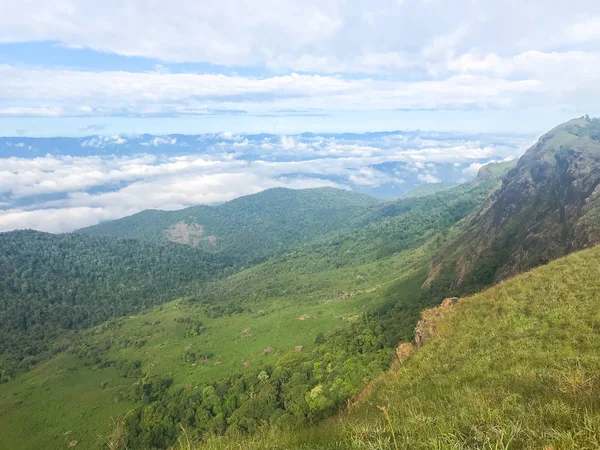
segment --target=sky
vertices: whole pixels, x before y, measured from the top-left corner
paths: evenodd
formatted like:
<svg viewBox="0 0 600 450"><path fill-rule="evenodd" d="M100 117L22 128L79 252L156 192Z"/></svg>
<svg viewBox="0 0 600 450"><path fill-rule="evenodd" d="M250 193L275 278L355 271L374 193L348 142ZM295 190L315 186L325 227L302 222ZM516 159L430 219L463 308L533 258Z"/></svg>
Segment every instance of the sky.
<svg viewBox="0 0 600 450"><path fill-rule="evenodd" d="M559 121L597 112L600 93L600 1L580 0L575 8L572 3L555 0L507 1L482 0L256 0L251 2L236 0L127 0L120 2L100 0L2 0L0 8L0 136L82 136L86 127L103 126L107 133L199 134L218 131L279 133L365 131L408 129L541 133Z"/></svg>
<svg viewBox="0 0 600 450"><path fill-rule="evenodd" d="M27 228L60 233L150 208L176 209L200 203L215 204L276 186L296 188L332 186L392 199L422 183L463 182L473 178L483 163L518 158L541 134L569 118L600 114L600 1L581 0L575 5L559 0L444 0L219 0L124 0L120 2L101 0L1 0L0 13L0 231Z"/></svg>

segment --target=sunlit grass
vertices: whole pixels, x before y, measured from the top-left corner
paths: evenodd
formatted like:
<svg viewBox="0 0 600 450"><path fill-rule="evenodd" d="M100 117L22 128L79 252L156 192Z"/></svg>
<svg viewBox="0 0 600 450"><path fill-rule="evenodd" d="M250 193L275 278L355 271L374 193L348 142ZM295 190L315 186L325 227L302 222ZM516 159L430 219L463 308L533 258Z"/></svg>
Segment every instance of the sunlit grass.
<svg viewBox="0 0 600 450"><path fill-rule="evenodd" d="M290 449L457 449L511 450L516 449L600 449L600 312L600 247L559 260L471 297L463 299L446 311L435 325L434 337L391 374L386 374L382 382L354 408L315 428L291 433L268 431L245 440L222 437L206 443L199 448ZM385 415L377 408L385 405Z"/></svg>

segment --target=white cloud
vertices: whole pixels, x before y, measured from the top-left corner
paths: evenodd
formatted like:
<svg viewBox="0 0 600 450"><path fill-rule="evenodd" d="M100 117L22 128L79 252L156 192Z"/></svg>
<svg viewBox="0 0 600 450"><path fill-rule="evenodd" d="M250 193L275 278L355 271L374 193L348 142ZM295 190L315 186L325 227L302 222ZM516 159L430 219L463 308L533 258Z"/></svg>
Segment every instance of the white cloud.
<svg viewBox="0 0 600 450"><path fill-rule="evenodd" d="M477 174L481 168L482 167L487 164L482 163L474 162L467 167L462 170L463 173L467 175L473 176L477 175Z"/></svg>
<svg viewBox="0 0 600 450"><path fill-rule="evenodd" d="M90 147L99 149L108 146L115 145L119 145L126 144L127 140L117 135L112 136L100 136L96 137L86 140L81 143L81 147Z"/></svg>
<svg viewBox="0 0 600 450"><path fill-rule="evenodd" d="M211 204L277 186L297 188L323 186L374 188L388 184L401 184L412 168L420 181L430 183L440 181L436 171L439 164L453 165L459 170L465 167L465 175L473 176L483 160L514 158L523 152L523 139L502 138L502 145L445 137L439 140L432 138L388 136L373 140L350 140L327 136L304 138L297 136L282 136L268 141L269 150L264 149L267 142L231 134L207 153L172 156L149 154L122 156L111 155L78 157L55 155L33 158L12 157L0 159L0 193L4 202L0 207L0 230L28 227L49 231L66 231L107 219L113 219L149 208L176 209L195 204ZM275 160L258 159L243 160L240 153L230 151L241 147L247 154L266 152ZM123 140L117 136L96 138L94 145ZM49 194L56 195L58 199L38 200ZM387 171L382 168L387 163L393 163ZM171 144L173 138L160 137Z"/></svg>
<svg viewBox="0 0 600 450"><path fill-rule="evenodd" d="M252 2L225 0L217 2L182 0L159 2L149 9L143 0L128 0L126 7L115 8L110 2L71 0L59 4L42 0L30 0L26 9L19 0L4 0L0 7L0 42L53 42L72 48L85 48L118 55L147 57L162 61L146 72L76 70L65 68L0 65L0 117L127 116L203 115L228 112L259 114L277 110L318 108L323 111L418 109L535 109L547 111L583 111L598 107L600 96L597 74L600 69L600 1L582 0L574 8L558 0L532 0L516 8L514 2L459 0L450 2L415 0L378 2L376 9L368 0L259 0ZM209 73L180 73L169 69L169 62L210 62ZM242 72L239 68L250 67L259 75L248 76L217 74Z"/></svg>
<svg viewBox="0 0 600 450"><path fill-rule="evenodd" d="M589 17L582 21L570 24L566 27L565 34L567 41L576 43L593 41L600 42L600 17Z"/></svg>
<svg viewBox="0 0 600 450"><path fill-rule="evenodd" d="M44 117L59 117L65 114L61 107L49 107L45 106L33 107L28 107L14 106L12 107L0 107L0 117L25 117L29 116ZM0 92L0 100L2 99L2 95Z"/></svg>
<svg viewBox="0 0 600 450"><path fill-rule="evenodd" d="M27 211L18 209L4 210L0 210L0 231L8 231L16 229L35 229L40 231L57 232L63 232L95 224L103 220L111 219L110 212L102 208L79 207L81 208L74 208L46 209L41 210Z"/></svg>
<svg viewBox="0 0 600 450"><path fill-rule="evenodd" d="M96 116L119 115L193 114L210 110L238 111L247 110L252 113L265 113L277 109L309 109L314 108L343 110L448 109L508 107L530 102L550 88L560 87L557 82L547 86L536 78L509 80L493 75L462 74L438 80L408 81L377 80L368 78L346 79L337 76L303 75L295 74L263 78L202 74L168 74L121 72L86 72L67 70L29 68L25 69L0 64L0 82L4 88L0 93L0 102L18 102L55 104L45 108L17 108L21 115L46 115L46 109L51 108L54 115ZM582 82L591 79L593 66L582 59L578 72L582 74ZM97 106L90 112L81 111L79 104L92 102ZM562 86L560 92L565 94L578 86Z"/></svg>
<svg viewBox="0 0 600 450"><path fill-rule="evenodd" d="M177 143L177 139L175 138L161 137L155 137L150 141L141 143L141 145L158 147L160 145L174 145Z"/></svg>
<svg viewBox="0 0 600 450"><path fill-rule="evenodd" d="M78 127L79 130L83 132L98 131L102 131L105 127L105 125L99 124L91 124L87 125L83 125Z"/></svg>
<svg viewBox="0 0 600 450"><path fill-rule="evenodd" d="M141 56L176 62L197 61L230 66L279 65L289 70L321 71L325 63L351 71L377 69L382 62L385 67L402 69L404 60L417 60L422 64L445 58L450 54L473 52L513 54L526 50L547 50L555 36L560 36L564 45L597 40L597 19L600 15L600 6L596 0L581 0L575 8L558 0L532 0L516 7L514 2L459 0L450 2L415 0L380 2L376 6L365 0L294 0L242 2L238 0L224 0L217 2L182 0L158 3L149 8L143 0L128 0L126 7L115 8L111 3L83 0L72 0L61 3L31 0L25 9L19 0L3 0L0 12L0 42L55 41L70 47L91 49L128 56ZM372 55L402 55L391 65L383 58ZM165 73L165 65L157 65L156 72Z"/></svg>
<svg viewBox="0 0 600 450"><path fill-rule="evenodd" d="M417 176L417 178L425 183L437 183L441 182L441 180L430 173L422 173Z"/></svg>
<svg viewBox="0 0 600 450"><path fill-rule="evenodd" d="M372 187L377 187L387 183L402 183L403 181L380 171L374 169L370 167L366 167L351 172L348 177L348 181L356 185Z"/></svg>

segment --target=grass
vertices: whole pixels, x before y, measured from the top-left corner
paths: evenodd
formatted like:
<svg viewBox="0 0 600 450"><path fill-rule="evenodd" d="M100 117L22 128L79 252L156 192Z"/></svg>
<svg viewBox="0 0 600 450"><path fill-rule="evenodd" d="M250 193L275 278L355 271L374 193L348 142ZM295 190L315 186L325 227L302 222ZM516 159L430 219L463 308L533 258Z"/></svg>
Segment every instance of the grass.
<svg viewBox="0 0 600 450"><path fill-rule="evenodd" d="M228 292L242 291L252 297L246 312L215 318L207 318L201 305L181 299L159 306L143 314L115 319L80 333L73 343L79 346L100 348L101 361L140 361L144 373L174 378L172 390L188 385L192 388L223 378L235 372L251 370L274 362L300 344L307 353L314 347L315 336L363 316L364 311L373 308L386 300L390 288L400 276L405 277L422 268L431 250L426 247L400 253L371 263L322 271L298 270L299 261L294 261L287 271L281 268L275 274L267 263L223 280ZM125 413L137 404L127 395L136 379L123 377L116 367L101 368L97 365L85 365L83 360L69 353L65 353L0 386L0 448L39 449L65 448L68 443L77 441L77 448L106 448L114 423L113 418ZM185 337L188 323L182 320L202 321L205 329L196 336ZM202 354L211 353L210 359L204 364L199 360L193 362L185 359L186 349ZM259 289L255 292L247 287L272 279L276 289L267 289L269 296ZM300 287L276 296L277 289L288 284ZM311 316L306 320L298 320L303 315ZM265 355L264 350L269 347L274 349Z"/></svg>
<svg viewBox="0 0 600 450"><path fill-rule="evenodd" d="M106 441L105 435L114 427L110 419L127 410L127 402L119 400L119 392L130 380L120 378L116 368L94 369L81 366L81 361L71 356L63 355L19 377L17 381L0 386L0 449L63 449L69 442L78 441L78 448L101 448ZM104 390L100 386L106 380L110 380Z"/></svg>
<svg viewBox="0 0 600 450"><path fill-rule="evenodd" d="M481 293L461 300L443 313L435 323L433 337L421 348L378 380L357 406L315 428L293 432L266 430L251 437L221 437L210 440L199 448L206 449L456 449L600 449L600 268L600 246L559 260L517 277ZM384 405L385 415L379 408Z"/></svg>

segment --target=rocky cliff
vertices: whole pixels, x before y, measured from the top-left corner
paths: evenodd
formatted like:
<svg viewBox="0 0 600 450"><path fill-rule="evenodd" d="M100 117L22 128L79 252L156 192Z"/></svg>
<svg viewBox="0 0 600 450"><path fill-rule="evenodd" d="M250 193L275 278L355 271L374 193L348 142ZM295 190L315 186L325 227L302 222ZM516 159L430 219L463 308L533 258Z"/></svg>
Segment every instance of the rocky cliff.
<svg viewBox="0 0 600 450"><path fill-rule="evenodd" d="M540 138L519 160L517 166L504 176L502 184L472 216L462 225L462 229L442 250L432 267L429 283L443 279L454 288L466 287L470 290L474 290L549 261L600 242L600 119L585 117L570 121L552 130Z"/></svg>

